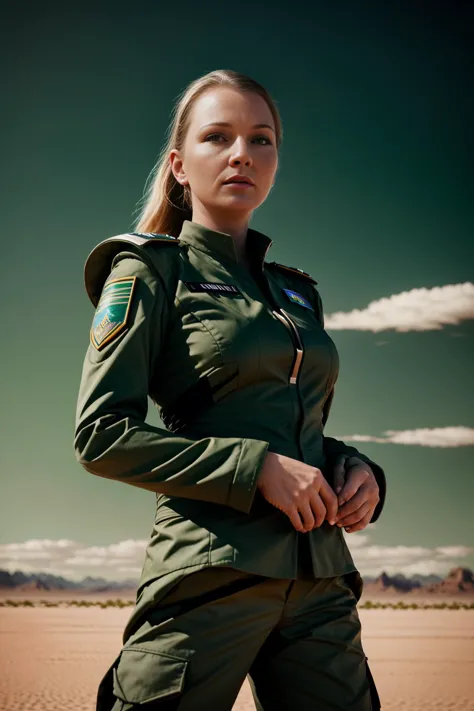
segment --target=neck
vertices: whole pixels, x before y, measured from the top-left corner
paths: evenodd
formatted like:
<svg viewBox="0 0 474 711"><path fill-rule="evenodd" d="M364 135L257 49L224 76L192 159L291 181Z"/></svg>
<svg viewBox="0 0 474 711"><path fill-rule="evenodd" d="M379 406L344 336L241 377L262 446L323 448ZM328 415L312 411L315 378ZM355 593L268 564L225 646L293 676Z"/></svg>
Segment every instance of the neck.
<svg viewBox="0 0 474 711"><path fill-rule="evenodd" d="M193 210L191 220L212 230L228 234L233 238L240 263L249 266L247 258L246 243L249 216L240 214L229 214L228 211L222 214L211 213L199 205Z"/></svg>

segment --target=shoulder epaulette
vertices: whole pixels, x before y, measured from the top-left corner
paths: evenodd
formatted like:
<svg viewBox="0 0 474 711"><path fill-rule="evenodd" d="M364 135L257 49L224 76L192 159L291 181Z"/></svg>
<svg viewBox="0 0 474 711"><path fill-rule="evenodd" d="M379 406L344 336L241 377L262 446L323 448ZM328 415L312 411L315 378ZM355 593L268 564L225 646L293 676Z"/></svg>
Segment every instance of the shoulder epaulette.
<svg viewBox="0 0 474 711"><path fill-rule="evenodd" d="M155 242L179 242L179 238L167 234L151 233L144 233L133 232L123 235L118 236L123 238L131 237L135 236L143 239L145 241L142 243Z"/></svg>
<svg viewBox="0 0 474 711"><path fill-rule="evenodd" d="M166 234L150 233L124 233L106 239L99 243L90 253L87 258L84 269L84 280L87 293L94 306L97 306L104 284L110 272L114 257L126 248L130 249L138 254L150 246L155 245L173 244L178 245L182 244L178 238Z"/></svg>
<svg viewBox="0 0 474 711"><path fill-rule="evenodd" d="M316 285L318 282L312 278L309 274L298 268L285 265L275 262L271 262L267 264L269 266L292 272Z"/></svg>

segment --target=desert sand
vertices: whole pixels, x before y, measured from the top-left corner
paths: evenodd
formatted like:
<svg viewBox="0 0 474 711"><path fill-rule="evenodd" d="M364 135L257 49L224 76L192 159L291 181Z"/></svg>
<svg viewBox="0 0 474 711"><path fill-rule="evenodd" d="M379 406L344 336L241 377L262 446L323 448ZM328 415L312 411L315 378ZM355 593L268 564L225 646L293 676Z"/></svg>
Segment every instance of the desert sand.
<svg viewBox="0 0 474 711"><path fill-rule="evenodd" d="M94 711L96 690L99 680L120 649L122 632L131 609L57 607L53 608L4 608L0 608L0 711ZM360 609L364 646L376 681L384 711L474 711L474 610L368 610ZM245 682L233 711L255 711L249 688Z"/></svg>

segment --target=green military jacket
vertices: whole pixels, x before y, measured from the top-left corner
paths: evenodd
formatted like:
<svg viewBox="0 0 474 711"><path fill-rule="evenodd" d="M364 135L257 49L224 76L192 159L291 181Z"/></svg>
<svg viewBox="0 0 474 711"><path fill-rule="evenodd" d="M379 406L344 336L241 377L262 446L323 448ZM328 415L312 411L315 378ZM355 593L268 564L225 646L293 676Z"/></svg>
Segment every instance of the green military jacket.
<svg viewBox="0 0 474 711"><path fill-rule="evenodd" d="M380 500L372 520L379 516L385 497L384 470L355 448L323 434L338 374L338 353L323 324L321 299L313 279L300 270L264 261L272 241L259 231L248 229L247 246L252 271L240 264L232 237L186 220L178 238L151 234L120 235L101 242L89 256L85 268L86 289L96 309L78 397L75 443L76 456L86 471L156 492L156 514L141 579L142 586L176 571L192 571L206 566L223 565L270 577L296 578L299 574L299 554L303 537L315 577L335 576L356 570L341 529L326 522L305 535L297 532L286 515L268 503L257 489L257 481L267 450L287 455L321 469L330 483L337 455L358 456L371 465L380 487ZM167 430L146 423L148 395L156 403Z"/></svg>

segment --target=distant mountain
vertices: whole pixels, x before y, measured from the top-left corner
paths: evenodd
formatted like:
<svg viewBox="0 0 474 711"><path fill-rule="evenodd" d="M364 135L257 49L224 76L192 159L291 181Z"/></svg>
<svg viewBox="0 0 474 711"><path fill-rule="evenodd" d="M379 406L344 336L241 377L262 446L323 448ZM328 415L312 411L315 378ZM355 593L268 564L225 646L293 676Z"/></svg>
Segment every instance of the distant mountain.
<svg viewBox="0 0 474 711"><path fill-rule="evenodd" d="M426 588L429 592L448 594L470 592L474 592L474 578L473 573L469 568L458 567L453 569L445 579L439 582L429 584Z"/></svg>
<svg viewBox="0 0 474 711"><path fill-rule="evenodd" d="M406 577L402 574L391 575L391 576L384 572L382 572L374 581L367 584L365 584L365 592L377 593L394 592L409 592L421 586L420 582Z"/></svg>
<svg viewBox="0 0 474 711"><path fill-rule="evenodd" d="M442 581L443 579L441 576L432 574L428 575L416 574L409 577L413 581L420 582L421 586L425 586L432 583L437 583Z"/></svg>
<svg viewBox="0 0 474 711"><path fill-rule="evenodd" d="M435 575L423 575L419 574L408 577L402 574L389 575L384 571L378 577L364 576L364 596L395 593L408 593L449 594L453 595L474 593L474 574L469 568L458 567L451 570L445 579ZM120 581L88 576L80 581L71 581L61 576L57 576L46 573L28 574L18 571L12 573L0 569L0 590L4 593L9 590L25 592L32 591L61 591L110 592L137 589L139 581L132 579Z"/></svg>
<svg viewBox="0 0 474 711"><path fill-rule="evenodd" d="M420 583L421 587L427 585L431 583L437 583L442 581L443 579L441 576L432 574L428 575L418 574L413 575L408 579L414 583ZM375 582L380 579L381 576L382 575L387 575L386 573L382 573L382 574L378 576L368 576L370 575L363 576L364 584L367 585ZM393 576L394 578L405 577L401 574L397 574Z"/></svg>
<svg viewBox="0 0 474 711"><path fill-rule="evenodd" d="M389 575L383 571L377 578L372 579L364 578L364 595L376 595L380 593L436 593L456 594L474 592L474 581L472 571L467 568L454 568L445 579L435 575L414 575L408 578L402 574Z"/></svg>
<svg viewBox="0 0 474 711"><path fill-rule="evenodd" d="M88 576L82 580L80 584L82 589L92 589L96 591L101 591L105 589L114 590L112 589L137 588L140 581L132 579L128 579L120 581L113 581L101 578L96 578Z"/></svg>
<svg viewBox="0 0 474 711"><path fill-rule="evenodd" d="M25 591L30 590L56 591L65 590L70 590L102 592L126 589L131 588L137 588L138 584L137 580L129 579L121 581L115 581L102 578L94 578L89 576L80 581L72 581L60 576L57 576L46 573L28 574L18 571L11 573L5 570L0 570L0 590L12 589Z"/></svg>

